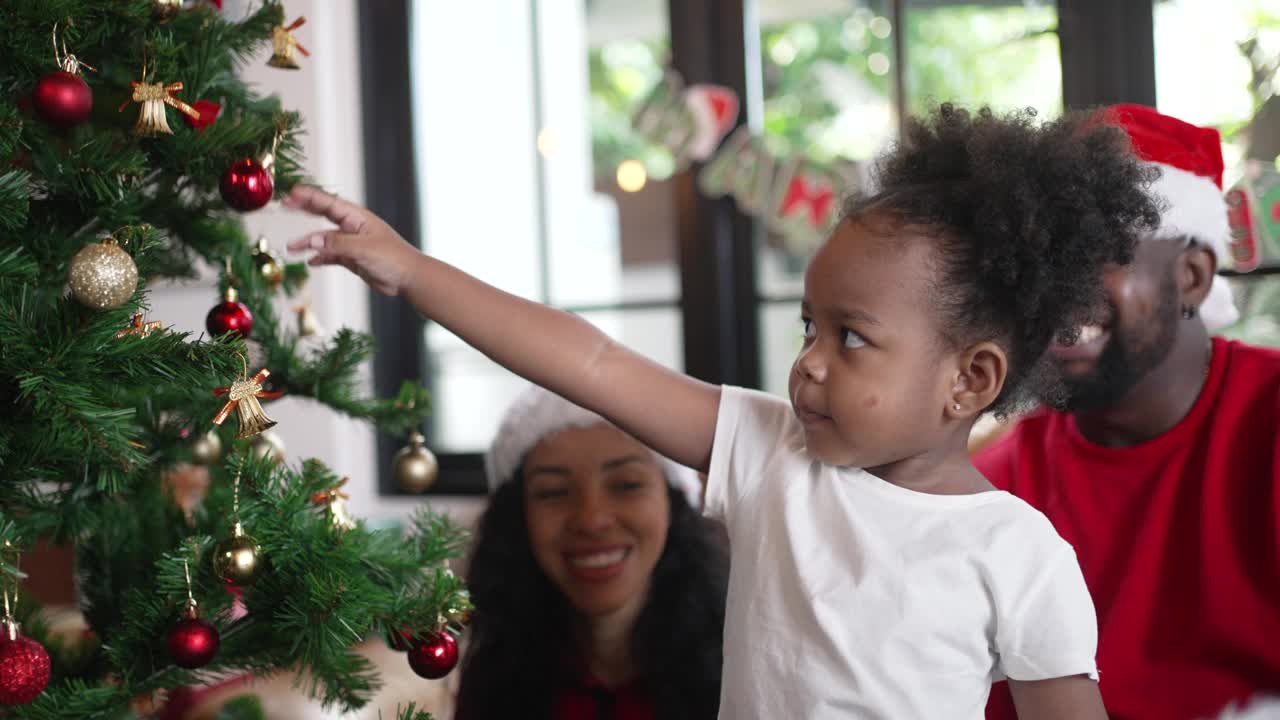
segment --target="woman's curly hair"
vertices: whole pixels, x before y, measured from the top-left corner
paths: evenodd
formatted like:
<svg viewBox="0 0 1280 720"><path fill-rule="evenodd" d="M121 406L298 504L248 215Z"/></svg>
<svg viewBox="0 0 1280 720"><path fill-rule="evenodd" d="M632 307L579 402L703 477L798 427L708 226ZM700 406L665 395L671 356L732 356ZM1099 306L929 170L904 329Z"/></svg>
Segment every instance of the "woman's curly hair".
<svg viewBox="0 0 1280 720"><path fill-rule="evenodd" d="M550 719L557 689L574 681L565 662L573 655L573 608L536 563L528 541L522 479L518 470L514 479L498 487L480 521L467 581L474 606L458 699L461 720ZM632 632L632 651L640 685L655 701L656 717L677 720L713 720L718 713L728 555L723 536L692 508L682 492L669 486L670 520L666 544L652 574L649 596Z"/></svg>
<svg viewBox="0 0 1280 720"><path fill-rule="evenodd" d="M1005 386L988 410L1002 417L1036 401L1060 403L1062 391L1044 354L1052 339L1074 342L1078 326L1095 318L1102 305L1102 272L1105 265L1130 263L1138 237L1157 228L1161 209L1146 189L1159 172L1140 162L1131 149L1127 135L1098 112L1075 112L1039 125L1031 108L1000 116L987 108L972 112L944 103L928 117L908 120L902 140L877 162L875 194L850 198L842 219L867 223L887 233L912 230L936 241L930 290L947 346L954 350L982 340L995 340L1008 352L1009 366Z"/></svg>

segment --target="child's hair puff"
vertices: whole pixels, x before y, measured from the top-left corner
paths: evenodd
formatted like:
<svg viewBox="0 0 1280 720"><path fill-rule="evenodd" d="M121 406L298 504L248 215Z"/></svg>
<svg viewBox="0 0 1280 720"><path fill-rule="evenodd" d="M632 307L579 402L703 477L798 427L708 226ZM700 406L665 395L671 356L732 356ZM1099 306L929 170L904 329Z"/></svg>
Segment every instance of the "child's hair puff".
<svg viewBox="0 0 1280 720"><path fill-rule="evenodd" d="M1054 121L1037 124L1035 110L1027 109L1000 115L986 108L973 112L945 103L927 117L908 120L902 140L877 162L875 194L851 197L844 208L843 219L864 223L888 237L904 230L936 241L930 302L940 312L939 325L948 348L960 348L982 340L996 340L1009 354L1009 370L1003 390L988 410L1002 417L1034 401L1061 402L1060 386L1044 356L1053 338L1072 342L1080 324L1096 319L1102 304L1101 281L1104 265L1130 263L1137 238L1159 226L1159 206L1145 190L1159 173L1133 155L1127 135L1096 112L1074 112Z"/></svg>

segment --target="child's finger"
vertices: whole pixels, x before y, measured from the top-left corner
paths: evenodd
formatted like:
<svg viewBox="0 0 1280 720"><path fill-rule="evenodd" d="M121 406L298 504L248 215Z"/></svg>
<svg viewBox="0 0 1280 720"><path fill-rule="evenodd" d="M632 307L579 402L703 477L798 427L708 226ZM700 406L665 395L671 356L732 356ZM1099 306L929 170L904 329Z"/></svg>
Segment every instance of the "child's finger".
<svg viewBox="0 0 1280 720"><path fill-rule="evenodd" d="M332 253L324 252L320 252L307 261L308 266L316 266L340 264L344 264L344 258Z"/></svg>
<svg viewBox="0 0 1280 720"><path fill-rule="evenodd" d="M349 247L355 236L338 230L314 232L293 240L287 244L287 248L290 252L323 251L342 253L345 248Z"/></svg>
<svg viewBox="0 0 1280 720"><path fill-rule="evenodd" d="M357 233L364 229L367 220L364 212L360 207L346 201L333 194L327 193L311 186L300 185L295 187L283 202L288 207L325 217L337 225L344 232Z"/></svg>
<svg viewBox="0 0 1280 720"><path fill-rule="evenodd" d="M325 232L314 232L295 239L288 242L286 248L291 252L303 252L311 250L319 250L324 248L327 243L324 238Z"/></svg>

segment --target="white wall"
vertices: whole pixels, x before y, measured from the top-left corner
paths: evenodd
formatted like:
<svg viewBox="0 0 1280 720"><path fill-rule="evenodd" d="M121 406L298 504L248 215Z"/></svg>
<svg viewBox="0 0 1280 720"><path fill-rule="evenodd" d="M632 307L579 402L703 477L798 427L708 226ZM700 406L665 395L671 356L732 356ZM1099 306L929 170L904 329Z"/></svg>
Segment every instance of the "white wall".
<svg viewBox="0 0 1280 720"><path fill-rule="evenodd" d="M290 0L286 7L289 22L301 15L308 21L295 34L312 55L300 58L301 69L290 71L266 66L269 49L248 64L242 76L262 93L279 95L286 107L303 113L307 133L302 139L305 158L304 171L329 190L360 203L364 196L357 0ZM404 518L419 504L420 500L379 497L376 488L376 449L372 427L349 419L307 399L287 397L269 404L268 413L280 423L273 430L286 444L290 465L315 457L350 479L345 489L351 496L349 507L354 515L372 519ZM315 271L302 298L309 297L325 333L343 326L367 332L369 326L368 294L364 284L351 274L337 269ZM217 300L214 274L208 271L198 282L154 288L151 294L152 316L181 331L203 332L205 315ZM279 255L287 241L321 225L273 204L244 218L251 238L264 233ZM471 523L484 502L474 498L433 498L432 506L464 523ZM234 19L243 16L250 0L226 0L223 12ZM282 298L276 308L282 319L292 319L293 301Z"/></svg>

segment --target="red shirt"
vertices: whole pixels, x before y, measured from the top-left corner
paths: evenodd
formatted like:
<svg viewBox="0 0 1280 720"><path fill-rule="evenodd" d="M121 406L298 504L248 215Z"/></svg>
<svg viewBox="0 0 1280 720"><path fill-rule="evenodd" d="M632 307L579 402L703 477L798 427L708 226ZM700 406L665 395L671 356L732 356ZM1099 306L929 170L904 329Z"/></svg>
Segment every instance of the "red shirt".
<svg viewBox="0 0 1280 720"><path fill-rule="evenodd" d="M553 701L551 719L556 720L656 720L656 713L651 696L634 681L615 688L608 688L592 675L581 662L576 661L566 661L566 666L577 681L560 686ZM474 720L466 708L459 705L455 712L455 720Z"/></svg>
<svg viewBox="0 0 1280 720"><path fill-rule="evenodd" d="M563 688L556 699L553 715L554 720L655 720L656 716L654 706L650 697L632 682L615 688L607 688L588 672L584 672L579 684Z"/></svg>
<svg viewBox="0 0 1280 720"><path fill-rule="evenodd" d="M1100 691L1113 720L1180 720L1215 716L1230 701L1280 688L1280 352L1217 339L1205 388L1186 417L1163 435L1130 448L1105 448L1085 440L1070 415L1045 411L1022 420L1008 436L976 457L975 464L992 483L1015 494L1045 513L1065 540L1074 546L1098 615ZM987 718L1015 718L1005 685L994 687Z"/></svg>

